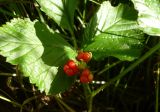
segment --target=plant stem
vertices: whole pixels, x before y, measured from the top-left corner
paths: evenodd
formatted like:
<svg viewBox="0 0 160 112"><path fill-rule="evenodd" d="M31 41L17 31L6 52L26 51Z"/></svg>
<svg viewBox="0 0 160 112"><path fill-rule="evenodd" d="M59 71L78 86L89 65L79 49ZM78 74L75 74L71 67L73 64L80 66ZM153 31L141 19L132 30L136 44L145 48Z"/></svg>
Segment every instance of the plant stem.
<svg viewBox="0 0 160 112"><path fill-rule="evenodd" d="M122 62L123 61L119 61L114 63L108 67L106 67L100 71L97 75L100 75L111 68Z"/></svg>
<svg viewBox="0 0 160 112"><path fill-rule="evenodd" d="M9 99L1 95L0 94L0 99L1 99L8 102L14 104L12 105L16 105L16 106L21 108L22 106L22 105L16 102L12 101Z"/></svg>
<svg viewBox="0 0 160 112"><path fill-rule="evenodd" d="M17 74L7 73L0 73L0 76L6 76L13 77L11 76L15 77L16 75Z"/></svg>
<svg viewBox="0 0 160 112"><path fill-rule="evenodd" d="M95 97L91 94L90 93L88 104L88 112L92 112L93 99Z"/></svg>
<svg viewBox="0 0 160 112"><path fill-rule="evenodd" d="M92 92L89 86L89 84L83 84L83 87L86 99L88 110L88 112L92 112L92 107L93 99Z"/></svg>
<svg viewBox="0 0 160 112"><path fill-rule="evenodd" d="M65 112L65 108L63 106L60 102L57 102L59 106L62 111L63 112Z"/></svg>
<svg viewBox="0 0 160 112"><path fill-rule="evenodd" d="M160 72L160 67L158 63L158 67L156 81L156 99L155 112L158 112L159 102L159 78L160 74L159 76Z"/></svg>
<svg viewBox="0 0 160 112"><path fill-rule="evenodd" d="M56 96L53 97L60 103L67 109L68 109L69 112L77 112L75 110L70 107L58 97Z"/></svg>
<svg viewBox="0 0 160 112"><path fill-rule="evenodd" d="M24 105L25 105L31 102L31 101L36 99L40 97L41 95L37 96L34 96L25 100L22 105L20 111L21 112L23 112L23 109Z"/></svg>
<svg viewBox="0 0 160 112"><path fill-rule="evenodd" d="M20 4L27 18L29 18L29 16L23 4L23 0L21 0L21 3Z"/></svg>
<svg viewBox="0 0 160 112"><path fill-rule="evenodd" d="M77 43L73 30L70 30L73 43L75 49L78 49Z"/></svg>
<svg viewBox="0 0 160 112"><path fill-rule="evenodd" d="M34 5L37 11L39 16L42 23L45 23L45 21L39 8L37 3L34 3Z"/></svg>
<svg viewBox="0 0 160 112"><path fill-rule="evenodd" d="M88 0L91 2L97 5L101 5L101 4L93 0Z"/></svg>
<svg viewBox="0 0 160 112"><path fill-rule="evenodd" d="M129 72L132 70L138 65L146 59L156 51L160 49L160 43L159 43L152 48L139 59L136 61L121 73L117 76L112 79L108 82L105 82L107 83L103 85L96 90L94 91L93 96L97 95L97 94L108 86L115 81L123 77Z"/></svg>

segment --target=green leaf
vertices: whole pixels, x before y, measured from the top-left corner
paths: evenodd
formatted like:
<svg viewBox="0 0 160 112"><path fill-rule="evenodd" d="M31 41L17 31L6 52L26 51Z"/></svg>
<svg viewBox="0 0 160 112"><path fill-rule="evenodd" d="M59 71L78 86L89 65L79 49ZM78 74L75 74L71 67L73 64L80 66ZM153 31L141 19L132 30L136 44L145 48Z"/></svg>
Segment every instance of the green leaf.
<svg viewBox="0 0 160 112"><path fill-rule="evenodd" d="M76 77L71 76L73 77L68 77L65 73L64 75L63 68L64 67L59 67L57 75L51 85L52 87L49 92L49 94L54 94L52 93L56 94L60 92L63 92L70 87L73 83L73 80L74 82Z"/></svg>
<svg viewBox="0 0 160 112"><path fill-rule="evenodd" d="M66 29L68 29L72 30L74 21L74 14L77 4L77 0L36 0L40 5L41 6L41 10L43 11L57 23L57 24Z"/></svg>
<svg viewBox="0 0 160 112"><path fill-rule="evenodd" d="M75 57L76 53L67 42L63 39L61 35L57 33L50 30L43 24L37 21L32 22L28 19L13 19L9 24L9 22L4 25L0 28L0 52L3 56L7 57L7 61L13 64L18 65L20 69L24 74L25 76L29 77L31 83L36 84L41 92L44 91L48 94L53 94L54 92L55 91L51 88L55 88L53 84L54 82L56 78L56 81L58 76L59 77L57 73L59 72L58 70L59 66L63 66L63 65L67 60L72 58L73 60ZM57 92L55 93L60 92L69 87L73 81L67 77L67 79L65 75L62 71L61 77L62 79L57 79L59 80L63 80L63 77L65 77L64 80L65 84L57 85L56 84L57 88L62 88L64 89L60 91L54 90ZM49 91L52 90L52 93Z"/></svg>
<svg viewBox="0 0 160 112"><path fill-rule="evenodd" d="M137 16L137 12L133 7L126 5L122 4L117 7L112 7L109 2L103 2L95 17L90 21L95 21L97 25L96 28L97 28L97 32L96 32L94 37L90 38L90 41L85 42L84 46L84 50L92 52L95 59L101 59L109 56L113 56L120 59L121 60L128 60L130 61L137 58L140 54L143 44L141 43L144 41L143 32L140 31L136 20ZM133 14L132 17L133 18L128 17L129 14ZM87 29L86 27L86 31L90 31Z"/></svg>
<svg viewBox="0 0 160 112"><path fill-rule="evenodd" d="M160 36L160 0L132 0L134 4L136 9L137 9L139 13L138 14L138 21L139 25L144 32L150 35L156 36Z"/></svg>
<svg viewBox="0 0 160 112"><path fill-rule="evenodd" d="M83 37L81 41L79 42L81 42L81 46L85 46L85 44L89 44L93 38L94 38L97 31L97 20L94 16L94 18L92 18L88 24L87 24L82 36Z"/></svg>

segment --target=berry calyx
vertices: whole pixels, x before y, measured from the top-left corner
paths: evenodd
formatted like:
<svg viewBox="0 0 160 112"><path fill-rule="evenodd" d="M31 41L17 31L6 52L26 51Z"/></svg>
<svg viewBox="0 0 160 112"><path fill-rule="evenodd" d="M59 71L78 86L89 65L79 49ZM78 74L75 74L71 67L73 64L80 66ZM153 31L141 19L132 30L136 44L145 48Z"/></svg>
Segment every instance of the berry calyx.
<svg viewBox="0 0 160 112"><path fill-rule="evenodd" d="M85 69L87 66L88 65L84 62L82 61L78 63L78 68L81 70Z"/></svg>
<svg viewBox="0 0 160 112"><path fill-rule="evenodd" d="M64 65L63 69L65 73L69 76L72 76L78 73L79 70L78 67L74 61L75 60L68 60L68 62Z"/></svg>
<svg viewBox="0 0 160 112"><path fill-rule="evenodd" d="M92 57L92 53L90 52L82 52L80 51L77 56L77 60L81 61L88 62L90 61Z"/></svg>
<svg viewBox="0 0 160 112"><path fill-rule="evenodd" d="M86 69L83 70L81 75L80 78L80 82L83 83L88 83L92 81L93 80L93 76L90 70L86 68Z"/></svg>

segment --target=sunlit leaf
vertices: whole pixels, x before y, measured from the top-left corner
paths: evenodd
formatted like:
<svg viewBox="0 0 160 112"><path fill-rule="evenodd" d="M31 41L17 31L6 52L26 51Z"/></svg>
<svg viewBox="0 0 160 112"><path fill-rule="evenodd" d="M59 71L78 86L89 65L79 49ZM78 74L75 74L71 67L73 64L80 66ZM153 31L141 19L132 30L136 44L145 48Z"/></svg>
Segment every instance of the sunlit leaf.
<svg viewBox="0 0 160 112"><path fill-rule="evenodd" d="M7 61L18 66L25 76L29 77L31 83L36 84L40 91L44 91L48 94L51 89L53 94L54 92L55 91L51 88L55 88L53 84L55 78L57 81L57 75L59 67L59 66L63 66L64 63L69 59L74 58L76 53L75 52L67 42L63 39L61 35L50 30L43 24L37 21L32 22L28 19L13 19L12 21L7 23L1 27L0 28L0 54L6 57L7 57ZM63 87L63 90L59 91L56 90L56 94L58 92L64 91L64 89L68 88L73 81L68 78L70 77L66 77L63 72L59 75L61 75L62 81L67 82L60 85L56 87L59 88ZM65 77L65 79L62 78Z"/></svg>
<svg viewBox="0 0 160 112"><path fill-rule="evenodd" d="M156 36L160 36L160 0L133 0L133 4L134 2L135 7L138 11L138 21L139 25L144 32L150 35Z"/></svg>
<svg viewBox="0 0 160 112"><path fill-rule="evenodd" d="M113 56L118 58L121 60L130 60L136 59L140 55L143 44L142 43L144 40L143 32L140 31L136 20L137 18L137 11L131 6L126 5L122 4L117 7L112 7L109 2L103 2L103 3L96 14L96 15L91 21L91 22L95 21L97 25L94 25L97 30L94 37L92 35L92 38L88 37L90 41L85 42L84 40L84 50L92 52L95 59L102 59L109 56ZM88 28L87 26L86 31L86 32L90 30L87 29L93 29L92 27ZM132 17L128 17L130 13L131 16L132 14ZM86 37L87 39L87 34Z"/></svg>
<svg viewBox="0 0 160 112"><path fill-rule="evenodd" d="M66 29L71 29L73 28L74 18L74 14L77 4L77 0L36 0L40 5L41 6L41 10L43 11L50 17L59 25Z"/></svg>

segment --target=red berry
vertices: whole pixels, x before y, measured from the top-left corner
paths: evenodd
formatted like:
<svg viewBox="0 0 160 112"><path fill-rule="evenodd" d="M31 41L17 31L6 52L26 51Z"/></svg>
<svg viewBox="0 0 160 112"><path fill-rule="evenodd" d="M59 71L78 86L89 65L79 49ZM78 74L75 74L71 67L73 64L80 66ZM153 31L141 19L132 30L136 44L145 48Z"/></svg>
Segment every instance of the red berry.
<svg viewBox="0 0 160 112"><path fill-rule="evenodd" d="M88 81L91 82L93 79L93 75L91 73L88 77Z"/></svg>
<svg viewBox="0 0 160 112"><path fill-rule="evenodd" d="M82 72L81 76L80 77L80 82L83 83L88 83L92 81L93 80L93 76L89 69L84 69Z"/></svg>
<svg viewBox="0 0 160 112"><path fill-rule="evenodd" d="M64 65L63 69L65 73L69 76L72 76L78 73L79 70L77 65L76 64L73 60L68 60L68 62Z"/></svg>
<svg viewBox="0 0 160 112"><path fill-rule="evenodd" d="M79 52L77 56L77 60L86 62L90 61L92 57L92 53L90 52Z"/></svg>
<svg viewBox="0 0 160 112"><path fill-rule="evenodd" d="M83 70L81 75L86 76L87 76L91 73L89 69L87 68Z"/></svg>
<svg viewBox="0 0 160 112"><path fill-rule="evenodd" d="M77 60L82 61L83 61L83 52L79 52L77 56Z"/></svg>
<svg viewBox="0 0 160 112"><path fill-rule="evenodd" d="M75 73L72 69L67 69L65 72L68 76L72 76L76 74Z"/></svg>
<svg viewBox="0 0 160 112"><path fill-rule="evenodd" d="M65 71L69 69L69 66L68 65L64 65L63 70Z"/></svg>
<svg viewBox="0 0 160 112"><path fill-rule="evenodd" d="M83 83L88 83L88 78L84 76L81 76L80 78L80 82Z"/></svg>
<svg viewBox="0 0 160 112"><path fill-rule="evenodd" d="M92 57L92 56L91 52L84 52L83 57L83 61L86 62L90 61Z"/></svg>
<svg viewBox="0 0 160 112"><path fill-rule="evenodd" d="M77 65L76 64L73 60L69 60L67 63L67 64L69 67L70 68L74 69Z"/></svg>

